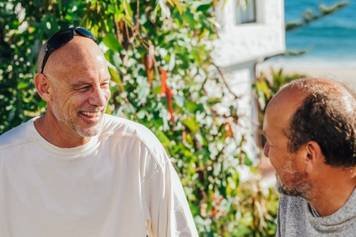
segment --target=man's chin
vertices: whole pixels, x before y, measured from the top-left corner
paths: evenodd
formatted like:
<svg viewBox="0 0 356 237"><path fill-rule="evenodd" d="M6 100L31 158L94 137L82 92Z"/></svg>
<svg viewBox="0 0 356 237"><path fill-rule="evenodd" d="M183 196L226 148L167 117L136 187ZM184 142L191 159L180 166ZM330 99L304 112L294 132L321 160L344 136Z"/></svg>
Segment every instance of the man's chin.
<svg viewBox="0 0 356 237"><path fill-rule="evenodd" d="M92 137L98 135L102 127L101 124L101 119L98 123L92 126L84 128L82 127L76 127L76 132L82 137Z"/></svg>
<svg viewBox="0 0 356 237"><path fill-rule="evenodd" d="M290 196L302 196L303 198L304 194L304 193L299 191L297 188L292 187L288 187L285 185L283 185L278 179L277 184L277 189L279 193Z"/></svg>
<svg viewBox="0 0 356 237"><path fill-rule="evenodd" d="M295 189L288 189L282 186L280 186L277 188L279 193L290 196L303 196L302 193Z"/></svg>
<svg viewBox="0 0 356 237"><path fill-rule="evenodd" d="M290 196L294 196L301 197L308 200L310 197L312 187L309 183L304 180L299 180L299 182L295 183L294 184L291 188L291 186L284 185L282 182L278 181L277 182L277 189L279 193L284 194Z"/></svg>

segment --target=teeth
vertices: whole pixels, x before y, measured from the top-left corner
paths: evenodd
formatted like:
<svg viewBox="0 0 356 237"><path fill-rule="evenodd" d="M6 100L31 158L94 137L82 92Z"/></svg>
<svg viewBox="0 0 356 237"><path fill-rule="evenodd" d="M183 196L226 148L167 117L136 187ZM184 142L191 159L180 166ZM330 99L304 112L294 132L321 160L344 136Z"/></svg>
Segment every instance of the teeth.
<svg viewBox="0 0 356 237"><path fill-rule="evenodd" d="M94 112L82 111L81 113L86 116L91 117L96 117L100 116L100 112Z"/></svg>

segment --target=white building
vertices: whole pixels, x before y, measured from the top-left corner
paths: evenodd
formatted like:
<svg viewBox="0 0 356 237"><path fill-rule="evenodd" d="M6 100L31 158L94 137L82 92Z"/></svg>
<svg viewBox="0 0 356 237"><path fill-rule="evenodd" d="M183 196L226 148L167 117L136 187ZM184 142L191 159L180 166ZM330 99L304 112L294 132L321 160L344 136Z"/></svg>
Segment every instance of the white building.
<svg viewBox="0 0 356 237"><path fill-rule="evenodd" d="M219 38L215 43L215 49L213 53L214 62L222 69L225 78L233 92L242 97L238 103L239 112L242 113L242 125L250 135L249 147L250 157L256 157L256 152L254 140L258 122L255 100L252 93L252 85L256 77L256 64L265 58L271 56L281 53L285 51L284 3L284 0L228 0L221 1L221 5L217 8L217 16L220 27L219 32Z"/></svg>

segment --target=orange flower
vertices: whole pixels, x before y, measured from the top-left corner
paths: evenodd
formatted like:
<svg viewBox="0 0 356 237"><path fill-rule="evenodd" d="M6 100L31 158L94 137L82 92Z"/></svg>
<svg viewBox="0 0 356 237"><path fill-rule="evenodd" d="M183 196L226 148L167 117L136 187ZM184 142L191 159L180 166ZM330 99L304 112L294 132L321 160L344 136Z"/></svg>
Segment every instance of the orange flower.
<svg viewBox="0 0 356 237"><path fill-rule="evenodd" d="M145 56L144 59L144 65L146 70L147 78L148 82L151 87L152 83L154 76L154 66L155 62L154 53L154 46L150 44L148 52Z"/></svg>
<svg viewBox="0 0 356 237"><path fill-rule="evenodd" d="M169 120L172 122L174 122L174 118L173 101L173 92L171 88L170 89L167 83L167 71L163 69L160 69L161 85L161 94L165 95L165 96L167 100L167 104L169 115Z"/></svg>

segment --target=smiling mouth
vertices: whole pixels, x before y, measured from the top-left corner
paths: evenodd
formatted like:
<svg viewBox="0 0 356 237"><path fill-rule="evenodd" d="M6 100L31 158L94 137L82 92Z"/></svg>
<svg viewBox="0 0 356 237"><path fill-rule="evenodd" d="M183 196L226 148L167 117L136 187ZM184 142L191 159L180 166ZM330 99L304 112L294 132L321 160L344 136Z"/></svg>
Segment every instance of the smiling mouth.
<svg viewBox="0 0 356 237"><path fill-rule="evenodd" d="M79 113L80 117L86 121L87 122L91 123L96 122L101 118L102 112L100 111L80 111Z"/></svg>

